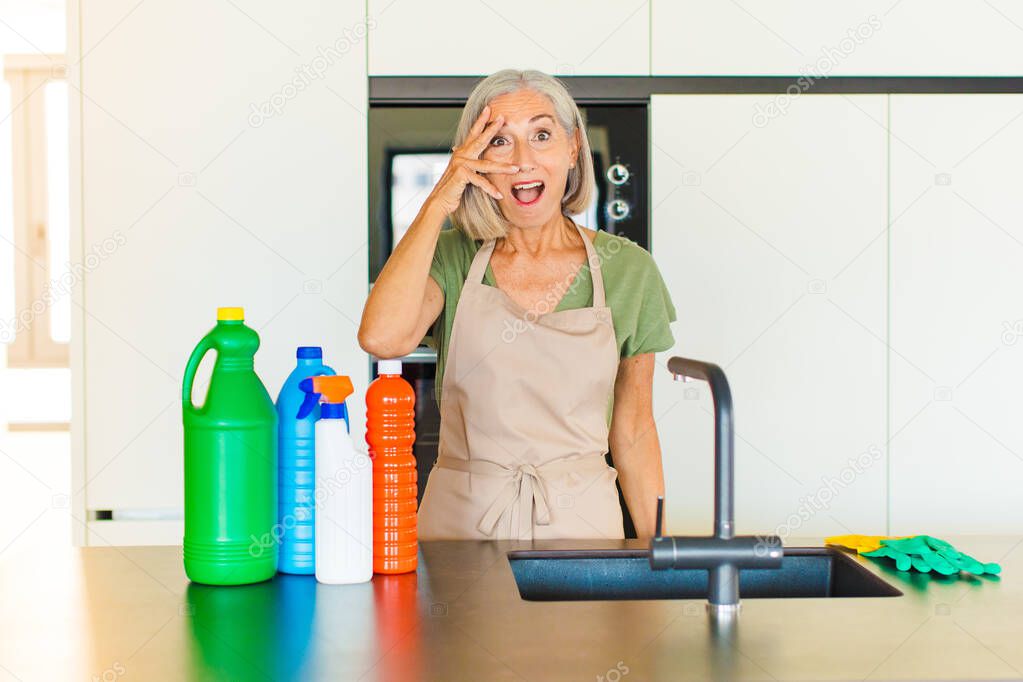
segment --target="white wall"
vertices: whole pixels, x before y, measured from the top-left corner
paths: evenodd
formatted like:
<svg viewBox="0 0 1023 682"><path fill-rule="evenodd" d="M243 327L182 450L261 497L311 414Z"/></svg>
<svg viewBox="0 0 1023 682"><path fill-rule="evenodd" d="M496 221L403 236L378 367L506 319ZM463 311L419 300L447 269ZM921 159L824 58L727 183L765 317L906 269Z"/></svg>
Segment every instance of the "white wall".
<svg viewBox="0 0 1023 682"><path fill-rule="evenodd" d="M900 95L891 97L891 347L894 356L891 369L891 507L893 533L915 533L936 527L945 532L1019 532L1023 525L1023 505L1018 501L1023 482L1023 397L1018 385L1023 374L1023 202L1020 152L1023 148L1023 95Z"/></svg>
<svg viewBox="0 0 1023 682"><path fill-rule="evenodd" d="M584 3L525 0L513 3L463 2L456 0L368 0L369 15L374 23L369 48L369 74L375 76L400 75L467 75L488 74L503 68L535 68L557 75L645 75L649 73L650 5L646 0L588 0Z"/></svg>
<svg viewBox="0 0 1023 682"><path fill-rule="evenodd" d="M843 3L803 0L774 0L767 2L700 0L653 0L652 5L652 75L767 75L796 76L808 73L816 76L899 75L936 76L980 75L985 76L1017 76L1023 72L1023 51L1020 46L1023 6L1011 0L865 0Z"/></svg>
<svg viewBox="0 0 1023 682"><path fill-rule="evenodd" d="M673 532L710 533L713 507L713 408L706 384L673 382L665 369L667 358L676 355L712 362L726 370L735 404L736 454L736 512L739 531L802 535L842 532L883 532L886 523L885 352L887 249L875 238L885 230L887 201L885 120L887 104L885 95L799 97L786 114L759 128L753 123L772 95L654 95L651 106L652 174L652 248L678 311L675 349L660 355L655 380L655 410L665 463L667 516ZM848 464L866 456L864 467Z"/></svg>
<svg viewBox="0 0 1023 682"><path fill-rule="evenodd" d="M763 119L772 96L654 96L652 104L653 249L679 310L675 348L658 359L679 355L716 362L728 372L736 403L737 519L740 531L820 535L846 533L1017 533L1023 525L1023 506L1014 502L1023 483L1023 398L1015 386L1023 361L1018 345L1023 335L1023 245L1018 150L1023 148L1023 95L809 95L793 99L786 114ZM666 371L657 372L655 411L664 448L669 516L685 531L707 530L711 517L711 407L705 387L672 383Z"/></svg>
<svg viewBox="0 0 1023 682"><path fill-rule="evenodd" d="M273 396L293 364L296 345L323 345L327 362L354 379L353 437L361 439L362 401L370 367L355 338L367 285L366 242L366 80L364 7L350 3L319 2L302 12L275 2L246 3L245 7L191 0L176 4L121 1L83 3L69 11L76 39L70 50L77 126L74 137L81 184L75 188L78 259L100 250L77 293L74 371L77 381L75 511L80 517L95 509L180 510L182 490L181 375L192 347L214 324L217 305L242 305L263 340L255 364ZM140 521L138 534L116 531L117 541L153 541ZM289 87L300 76L295 69L319 70L301 89ZM89 542L103 542L102 521L90 527ZM265 101L279 106L272 114L254 114Z"/></svg>
<svg viewBox="0 0 1023 682"><path fill-rule="evenodd" d="M690 76L758 75L823 77L829 75L1017 76L1023 72L1023 50L1019 49L1023 6L1012 0L869 0L851 3L822 3L811 0L774 0L770 2L695 0L552 2L532 0L506 5L488 2L369 0L368 11L375 24L369 47L369 75L484 75L502 68L536 68L558 75L625 75Z"/></svg>

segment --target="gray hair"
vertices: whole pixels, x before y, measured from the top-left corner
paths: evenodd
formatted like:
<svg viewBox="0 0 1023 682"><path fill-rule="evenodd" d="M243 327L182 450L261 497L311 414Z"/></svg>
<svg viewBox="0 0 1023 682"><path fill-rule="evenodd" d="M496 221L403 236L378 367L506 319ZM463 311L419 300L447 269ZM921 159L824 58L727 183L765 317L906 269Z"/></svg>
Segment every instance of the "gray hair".
<svg viewBox="0 0 1023 682"><path fill-rule="evenodd" d="M581 213L588 207L596 189L591 152L584 121L578 106L561 81L540 71L504 69L489 76L477 84L471 93L462 112L454 140L455 148L465 142L473 124L488 104L498 96L524 89L529 89L546 96L552 102L557 120L570 137L580 130L578 157L575 167L569 169L561 209L563 215L569 216ZM477 186L469 184L465 187L460 204L452 215L452 223L471 238L485 240L502 237L506 234L509 224L500 211L496 200Z"/></svg>

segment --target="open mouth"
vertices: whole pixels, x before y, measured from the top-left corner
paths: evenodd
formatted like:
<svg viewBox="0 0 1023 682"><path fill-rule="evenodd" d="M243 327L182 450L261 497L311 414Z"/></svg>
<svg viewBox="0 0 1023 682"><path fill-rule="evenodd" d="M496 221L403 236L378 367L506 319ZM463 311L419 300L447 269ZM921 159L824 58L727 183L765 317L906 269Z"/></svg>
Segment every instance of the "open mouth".
<svg viewBox="0 0 1023 682"><path fill-rule="evenodd" d="M541 196L545 188L544 183L538 180L519 183L512 186L512 194L517 203L522 206L527 206L535 204Z"/></svg>

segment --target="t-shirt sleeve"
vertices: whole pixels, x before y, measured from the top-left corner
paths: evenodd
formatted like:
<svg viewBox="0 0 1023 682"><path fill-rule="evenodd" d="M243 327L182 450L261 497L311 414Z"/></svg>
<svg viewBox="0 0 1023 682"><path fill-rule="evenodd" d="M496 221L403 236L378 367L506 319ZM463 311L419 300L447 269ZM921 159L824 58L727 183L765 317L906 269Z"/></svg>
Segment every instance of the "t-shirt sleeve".
<svg viewBox="0 0 1023 682"><path fill-rule="evenodd" d="M428 275L437 283L444 295L446 300L448 296L446 284L448 273L449 254L445 253L449 250L449 246L443 230L438 238ZM423 340L426 345L437 350L438 344L442 342L445 322L446 306L441 309L437 318L428 330Z"/></svg>
<svg viewBox="0 0 1023 682"><path fill-rule="evenodd" d="M438 240L433 256L429 272L430 278L431 276L444 292L445 284L445 266L443 233L440 234Z"/></svg>
<svg viewBox="0 0 1023 682"><path fill-rule="evenodd" d="M644 251L637 264L639 285L636 289L638 294L636 319L634 332L626 337L622 347L622 358L645 353L666 351L673 347L675 342L670 326L676 319L676 312L667 287L653 258L648 252Z"/></svg>

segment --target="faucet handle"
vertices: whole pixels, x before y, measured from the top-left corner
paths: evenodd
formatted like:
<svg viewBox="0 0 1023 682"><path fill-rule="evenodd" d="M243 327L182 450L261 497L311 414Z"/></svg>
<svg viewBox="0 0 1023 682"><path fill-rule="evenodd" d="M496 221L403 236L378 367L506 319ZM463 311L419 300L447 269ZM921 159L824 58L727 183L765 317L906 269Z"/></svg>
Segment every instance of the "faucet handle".
<svg viewBox="0 0 1023 682"><path fill-rule="evenodd" d="M657 507L655 525L655 537L662 537L663 508L664 500L664 496L658 496L657 501Z"/></svg>

